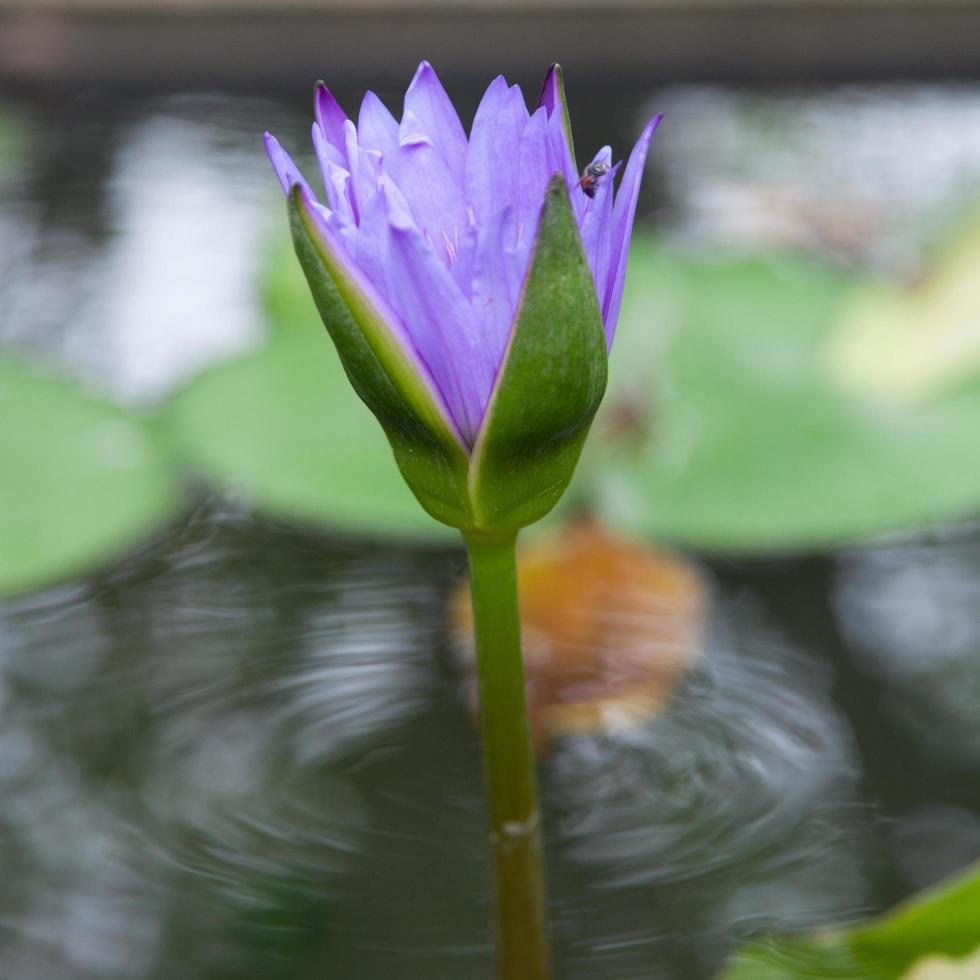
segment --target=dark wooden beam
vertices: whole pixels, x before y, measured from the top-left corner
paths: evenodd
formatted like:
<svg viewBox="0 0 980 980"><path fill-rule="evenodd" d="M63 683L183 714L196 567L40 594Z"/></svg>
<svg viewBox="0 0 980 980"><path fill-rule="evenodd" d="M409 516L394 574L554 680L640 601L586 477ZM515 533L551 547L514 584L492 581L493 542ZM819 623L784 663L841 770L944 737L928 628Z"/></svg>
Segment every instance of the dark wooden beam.
<svg viewBox="0 0 980 980"><path fill-rule="evenodd" d="M273 12L255 5L170 9L164 4L142 9L0 5L0 81L31 85L86 83L171 89L212 85L252 90L289 89L326 74L356 86L401 89L421 57L429 58L448 82L482 84L499 72L531 85L550 60L560 59L578 86L621 89L681 81L778 83L889 79L980 78L980 5L926 0L923 4L673 3L570 5L518 12L511 5L414 9L373 4L361 11L290 8Z"/></svg>

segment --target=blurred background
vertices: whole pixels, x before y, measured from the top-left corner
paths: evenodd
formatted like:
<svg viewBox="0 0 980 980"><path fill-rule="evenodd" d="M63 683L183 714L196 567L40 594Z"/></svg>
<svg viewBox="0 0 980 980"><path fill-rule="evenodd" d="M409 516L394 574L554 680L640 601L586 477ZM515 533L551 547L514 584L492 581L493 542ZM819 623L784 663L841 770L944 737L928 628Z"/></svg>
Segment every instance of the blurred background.
<svg viewBox="0 0 980 980"><path fill-rule="evenodd" d="M652 112L664 111L645 178L609 393L566 503L527 543L527 629L544 798L558 977L570 980L703 980L723 974L732 951L763 936L852 928L980 859L980 4L960 0L469 0L285 0L0 0L0 862L0 979L489 978L493 967L478 744L472 725L460 547L424 516L400 481L378 426L347 386L291 254L281 196L260 142L266 128L308 165L312 83L323 77L351 115L369 87L395 112L420 59L431 60L468 126L482 91L498 72L521 84L532 105L548 64L562 61L579 155L609 143L621 159ZM907 952L873 966L778 965L768 976L898 977L919 955ZM960 920L958 955L980 943L980 921Z"/></svg>

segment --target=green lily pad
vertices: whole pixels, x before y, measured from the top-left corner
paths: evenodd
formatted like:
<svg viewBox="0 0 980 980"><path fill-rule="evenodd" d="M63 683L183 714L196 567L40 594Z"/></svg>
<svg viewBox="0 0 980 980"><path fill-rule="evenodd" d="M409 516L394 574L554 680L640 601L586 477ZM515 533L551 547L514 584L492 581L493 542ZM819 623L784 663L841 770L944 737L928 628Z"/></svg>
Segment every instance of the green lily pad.
<svg viewBox="0 0 980 980"><path fill-rule="evenodd" d="M312 303L295 256L278 254L273 262L267 284L267 304L274 331L263 347L204 372L170 400L164 415L180 452L198 472L216 484L239 493L260 511L292 520L318 523L357 533L392 535L414 539L446 540L452 532L426 514L403 481L380 425L354 392Z"/></svg>
<svg viewBox="0 0 980 980"><path fill-rule="evenodd" d="M900 976L927 954L937 953L960 960L980 948L980 869L974 867L971 871L924 893L903 904L884 918L854 931L850 939L851 948L862 961L872 964L887 976Z"/></svg>
<svg viewBox="0 0 980 980"><path fill-rule="evenodd" d="M980 865L975 865L966 872L920 894L874 921L848 929L825 930L811 937L799 936L748 944L732 957L720 980L926 980L976 976L977 958L980 947Z"/></svg>
<svg viewBox="0 0 980 980"><path fill-rule="evenodd" d="M143 420L117 406L89 395L73 382L45 374L9 356L0 356L0 457L3 461L3 477L0 481L0 594L19 592L71 577L112 558L158 527L172 514L180 495L176 469L151 428Z"/></svg>
<svg viewBox="0 0 980 980"><path fill-rule="evenodd" d="M980 389L966 385L913 402L883 398L877 391L859 391L841 377L828 353L836 326L853 300L854 282L831 268L788 256L731 256L695 261L642 247L634 257L628 303L613 359L629 362L616 378L626 393L643 392L650 415L648 432L635 451L613 454L597 475L602 512L608 519L628 529L707 549L747 552L820 547L873 534L972 516L980 507L980 458L974 449L980 425ZM606 411L617 409L614 394Z"/></svg>
<svg viewBox="0 0 980 980"><path fill-rule="evenodd" d="M869 973L867 969L857 964L845 942L834 936L809 940L788 940L766 943L759 942L747 945L733 956L720 980L883 980L878 975Z"/></svg>

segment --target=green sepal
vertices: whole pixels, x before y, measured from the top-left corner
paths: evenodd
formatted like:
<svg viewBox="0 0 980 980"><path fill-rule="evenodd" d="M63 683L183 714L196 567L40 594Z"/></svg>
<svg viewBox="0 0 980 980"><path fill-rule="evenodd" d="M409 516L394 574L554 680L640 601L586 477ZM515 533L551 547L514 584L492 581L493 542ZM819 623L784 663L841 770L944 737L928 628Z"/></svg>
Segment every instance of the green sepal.
<svg viewBox="0 0 980 980"><path fill-rule="evenodd" d="M304 204L301 188L295 186L289 196L289 214L294 246L317 307L353 388L378 419L387 436L402 475L425 510L436 519L455 527L471 526L474 520L468 496L467 475L469 457L423 379L419 377L405 351L356 281L323 240Z"/></svg>
<svg viewBox="0 0 980 980"><path fill-rule="evenodd" d="M475 445L470 466L469 487L476 529L493 532L520 528L539 520L555 505L571 479L592 420L604 395L607 378L607 353L604 330L593 278L583 249L564 178L558 173L549 183L530 266L503 364Z"/></svg>

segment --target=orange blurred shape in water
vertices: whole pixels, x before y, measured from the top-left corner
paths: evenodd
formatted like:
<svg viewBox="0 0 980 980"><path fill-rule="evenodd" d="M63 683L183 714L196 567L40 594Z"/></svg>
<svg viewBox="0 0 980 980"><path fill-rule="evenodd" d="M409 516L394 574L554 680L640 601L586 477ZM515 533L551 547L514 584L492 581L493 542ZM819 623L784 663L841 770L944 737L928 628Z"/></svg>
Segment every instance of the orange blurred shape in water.
<svg viewBox="0 0 980 980"><path fill-rule="evenodd" d="M591 521L576 521L547 536L534 539L520 548L518 576L529 707L536 746L543 751L554 737L618 730L636 725L656 714L667 700L677 681L699 656L706 598L703 581L690 563L675 555L617 535ZM459 646L465 651L471 670L474 658L469 588L464 580L450 600L450 621ZM476 707L475 685L471 676L471 699Z"/></svg>

